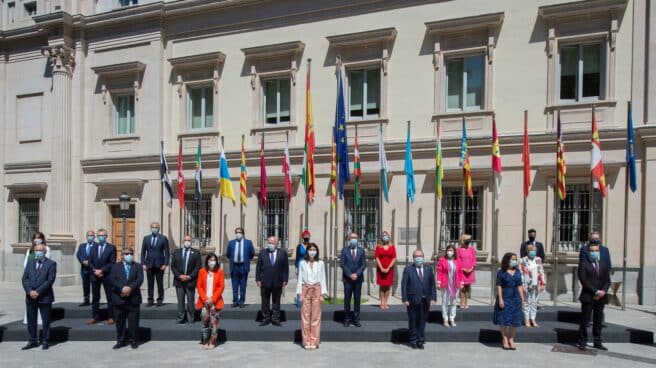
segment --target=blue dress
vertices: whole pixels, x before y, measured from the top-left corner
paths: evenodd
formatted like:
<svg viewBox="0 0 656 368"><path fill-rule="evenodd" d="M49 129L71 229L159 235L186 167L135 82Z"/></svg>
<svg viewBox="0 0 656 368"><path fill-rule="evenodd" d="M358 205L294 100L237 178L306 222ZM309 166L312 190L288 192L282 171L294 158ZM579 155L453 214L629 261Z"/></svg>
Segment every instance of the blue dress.
<svg viewBox="0 0 656 368"><path fill-rule="evenodd" d="M518 286L522 285L522 281L521 272L517 269L513 275L504 270L498 270L496 280L496 286L501 286L504 303L504 308L500 310L498 303L498 297L495 303L493 321L495 325L515 327L523 326L523 315L521 297L518 290Z"/></svg>

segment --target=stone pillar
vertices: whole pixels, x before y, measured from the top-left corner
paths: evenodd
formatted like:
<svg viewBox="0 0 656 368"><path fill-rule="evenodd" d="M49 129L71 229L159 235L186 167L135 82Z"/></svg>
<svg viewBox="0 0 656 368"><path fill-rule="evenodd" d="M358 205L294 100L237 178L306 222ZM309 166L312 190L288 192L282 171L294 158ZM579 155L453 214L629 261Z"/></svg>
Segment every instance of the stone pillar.
<svg viewBox="0 0 656 368"><path fill-rule="evenodd" d="M51 179L46 199L48 217L45 228L48 232L48 244L54 251L54 260L70 253L75 247L72 224L72 172L71 167L72 163L71 148L72 79L75 63L75 50L64 44L56 44L44 48L42 52L49 60L52 72L52 103L51 158L52 162Z"/></svg>

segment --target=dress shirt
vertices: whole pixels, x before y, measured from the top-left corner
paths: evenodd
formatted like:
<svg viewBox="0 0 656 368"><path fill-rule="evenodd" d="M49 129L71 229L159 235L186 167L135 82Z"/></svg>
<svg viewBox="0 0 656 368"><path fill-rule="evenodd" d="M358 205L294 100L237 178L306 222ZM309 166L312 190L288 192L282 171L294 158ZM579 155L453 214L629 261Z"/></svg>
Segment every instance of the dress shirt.
<svg viewBox="0 0 656 368"><path fill-rule="evenodd" d="M210 271L207 273L206 286L206 294L207 298L211 301L212 300L213 292L213 284L214 272Z"/></svg>
<svg viewBox="0 0 656 368"><path fill-rule="evenodd" d="M299 266L299 275L297 279L297 283L296 294L300 294L302 289L302 285L306 284L309 285L313 285L320 284L321 288L321 295L328 295L326 280L324 262L320 260L313 262L306 262L304 259Z"/></svg>
<svg viewBox="0 0 656 368"><path fill-rule="evenodd" d="M538 284L538 266L536 261L535 258L533 259L528 258L526 265L527 268L529 273L530 281L531 286L537 286Z"/></svg>

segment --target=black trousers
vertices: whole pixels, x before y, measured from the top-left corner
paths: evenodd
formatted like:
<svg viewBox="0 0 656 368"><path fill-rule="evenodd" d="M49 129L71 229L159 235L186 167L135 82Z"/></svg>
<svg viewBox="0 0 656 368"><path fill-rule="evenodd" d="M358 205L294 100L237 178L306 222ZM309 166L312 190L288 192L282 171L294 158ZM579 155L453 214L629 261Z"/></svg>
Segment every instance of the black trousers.
<svg viewBox="0 0 656 368"><path fill-rule="evenodd" d="M264 320L270 320L276 322L280 322L280 303L282 292L282 287L276 288L270 288L262 286L261 288L261 296L262 304L261 308L262 314Z"/></svg>
<svg viewBox="0 0 656 368"><path fill-rule="evenodd" d="M347 280L343 281L345 294L344 299L344 321L359 321L360 317L360 312L361 292L363 281L361 280L355 281ZM352 297L354 300L354 305L353 312L352 314L350 306Z"/></svg>
<svg viewBox="0 0 656 368"><path fill-rule="evenodd" d="M162 303L164 299L164 293L163 278L164 272L159 268L155 267L153 268L148 268L147 271L148 296L148 302L151 303L154 301L154 283L156 279L157 285L158 293L157 302Z"/></svg>
<svg viewBox="0 0 656 368"><path fill-rule="evenodd" d="M427 298L423 298L420 304L410 304L407 308L409 322L409 326L410 344L422 343L421 344L425 343L425 327L429 312L430 302Z"/></svg>
<svg viewBox="0 0 656 368"><path fill-rule="evenodd" d="M100 298L100 287L102 286L104 290L107 302L108 314L108 318L114 319L113 308L111 302L111 286L107 276L100 279L96 278L92 281L91 285L92 293L92 318L97 321L101 320L100 319L100 310L99 306Z"/></svg>
<svg viewBox="0 0 656 368"><path fill-rule="evenodd" d="M140 308L139 305L125 303L120 305L115 306L117 339L117 342L122 344L127 342L129 337L129 341L136 343L138 340L138 332Z"/></svg>
<svg viewBox="0 0 656 368"><path fill-rule="evenodd" d="M605 301L594 301L591 303L581 303L581 308L582 316L579 327L579 344L587 344L588 338L587 327L592 315L593 325L592 330L594 343L601 343L601 335L603 319L603 312L605 305Z"/></svg>
<svg viewBox="0 0 656 368"><path fill-rule="evenodd" d="M185 320L190 323L194 322L194 315L195 307L194 303L195 295L195 284L192 282L186 282L181 284L181 286L176 286L177 306L178 306L177 321L183 321Z"/></svg>
<svg viewBox="0 0 656 368"><path fill-rule="evenodd" d="M29 338L29 342L36 342L38 338L38 323L37 319L38 311L40 311L42 320L42 334L41 339L42 343L48 343L50 340L50 329L51 319L52 303L39 303L29 298L26 299L26 306L27 322Z"/></svg>
<svg viewBox="0 0 656 368"><path fill-rule="evenodd" d="M83 292L83 299L85 303L89 303L90 301L91 279L91 270L88 268L82 267L80 275L81 275Z"/></svg>

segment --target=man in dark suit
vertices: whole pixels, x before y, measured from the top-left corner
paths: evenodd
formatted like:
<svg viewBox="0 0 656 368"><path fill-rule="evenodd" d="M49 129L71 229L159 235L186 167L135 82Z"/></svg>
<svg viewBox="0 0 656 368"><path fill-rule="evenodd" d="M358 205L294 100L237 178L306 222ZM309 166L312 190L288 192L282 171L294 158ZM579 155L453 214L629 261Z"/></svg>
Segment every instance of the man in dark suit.
<svg viewBox="0 0 656 368"><path fill-rule="evenodd" d="M611 283L608 265L601 260L600 244L590 242L589 247L589 258L579 262L578 273L578 277L582 287L580 298L582 315L579 326L578 349L582 351L587 350L587 341L588 339L587 328L592 314L593 319L593 343L595 348L602 350L608 350L602 343L601 336L604 306L608 301L607 293Z"/></svg>
<svg viewBox="0 0 656 368"><path fill-rule="evenodd" d="M404 269L401 286L402 288L402 300L407 309L409 323L410 339L410 344L413 349L424 349L425 337L425 327L429 312L430 305L436 301L436 294L434 270L431 266L424 264L423 257L423 253L420 249L413 252L413 264L408 266Z"/></svg>
<svg viewBox="0 0 656 368"><path fill-rule="evenodd" d="M158 222L151 223L151 234L144 237L142 242L141 253L141 261L143 265L143 270L147 272L148 296L148 307L154 306L154 284L156 279L158 291L157 306L163 306L164 292L163 277L165 269L169 263L169 245L167 237L160 233L160 226Z"/></svg>
<svg viewBox="0 0 656 368"><path fill-rule="evenodd" d="M589 244L594 244L599 245L600 249L600 262L604 263L609 271L609 273L612 269L612 263L610 254L609 250L606 246L602 244L600 240L600 236L598 232L592 232L589 236ZM589 253L589 245L583 244L580 249L579 256L579 262L586 260L590 260Z"/></svg>
<svg viewBox="0 0 656 368"><path fill-rule="evenodd" d="M244 229L238 226L235 230L235 239L229 241L226 252L226 256L229 261L230 267L230 275L232 286L233 300L232 307L244 307L247 283L251 260L255 255L255 251L251 240L244 238Z"/></svg>
<svg viewBox="0 0 656 368"><path fill-rule="evenodd" d="M535 245L536 247L537 255L541 260L543 264L545 260L545 254L544 247L543 243L536 241L536 229L528 229L528 240L521 243L520 250L520 257L523 258L528 255L526 250L529 245Z"/></svg>
<svg viewBox="0 0 656 368"><path fill-rule="evenodd" d="M94 245L95 233L93 230L88 230L86 234L86 242L79 244L78 249L76 253L76 257L80 264L81 268L80 274L81 273L83 292L83 303L78 306L86 306L90 305L91 274L92 273L89 260L90 260L91 251Z"/></svg>
<svg viewBox="0 0 656 368"><path fill-rule="evenodd" d="M26 309L29 339L27 344L21 350L27 350L38 346L37 337L37 313L40 312L42 320L42 349L46 351L49 347L50 337L50 329L52 305L54 298L53 285L56 277L57 265L54 261L45 257L46 249L45 244L39 244L34 247L35 255L35 259L28 262L23 272L22 281L23 288L26 294Z"/></svg>
<svg viewBox="0 0 656 368"><path fill-rule="evenodd" d="M360 310L361 292L363 281L363 276L366 266L366 258L365 251L360 247L358 247L358 237L357 233L351 233L349 237L348 247L343 247L340 258L340 263L343 271L344 299L344 328L352 324L357 327L361 327L360 320ZM350 307L352 297L354 301L354 308L352 314Z"/></svg>
<svg viewBox="0 0 656 368"><path fill-rule="evenodd" d="M201 263L199 252L191 248L192 237L186 234L183 239L183 247L175 250L174 251L171 258L171 271L174 276L174 284L176 291L178 309L177 324L194 323L194 308L196 283Z"/></svg>
<svg viewBox="0 0 656 368"><path fill-rule="evenodd" d="M107 300L108 316L107 324L114 324L114 317L111 299L111 286L109 282L109 277L112 266L116 261L117 252L115 246L107 242L107 231L104 229L99 229L97 232L98 241L91 250L90 261L92 272L91 276L92 290L92 319L86 322L89 324L94 324L100 321L100 310L99 306L100 298L100 287L103 286Z"/></svg>
<svg viewBox="0 0 656 368"><path fill-rule="evenodd" d="M289 272L288 258L286 252L278 247L279 239L275 236L270 236L267 240L266 248L261 251L258 258L256 268L256 282L261 291L262 309L262 320L259 326L264 326L270 323L276 326L281 326L280 313L280 301L283 288L287 285ZM272 304L272 311L270 305Z"/></svg>
<svg viewBox="0 0 656 368"><path fill-rule="evenodd" d="M115 308L116 320L117 342L113 348L119 349L125 346L128 335L130 339L130 344L133 349L137 348L140 305L142 302L140 288L143 282L143 272L140 264L134 262L133 250L129 248L122 251L122 255L123 261L113 265L109 278L110 278L112 304ZM126 329L126 319L127 321L127 332Z"/></svg>

